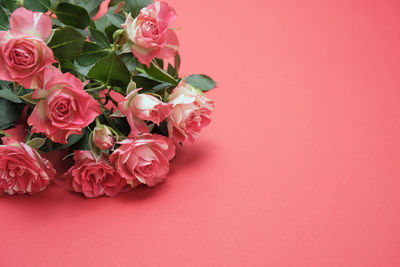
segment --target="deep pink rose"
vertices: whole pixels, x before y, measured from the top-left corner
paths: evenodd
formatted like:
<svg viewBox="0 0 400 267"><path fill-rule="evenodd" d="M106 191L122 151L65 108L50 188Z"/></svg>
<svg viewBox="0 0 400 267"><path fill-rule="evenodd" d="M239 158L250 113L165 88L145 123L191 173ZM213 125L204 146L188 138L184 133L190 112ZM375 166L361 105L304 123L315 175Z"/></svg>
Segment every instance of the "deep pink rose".
<svg viewBox="0 0 400 267"><path fill-rule="evenodd" d="M107 150L113 147L114 143L114 139L113 134L110 130L106 125L99 125L101 126L96 126L93 132L93 142L95 146L103 150Z"/></svg>
<svg viewBox="0 0 400 267"><path fill-rule="evenodd" d="M168 28L171 22L176 19L176 14L173 8L171 8L166 2L155 2L142 9L137 18L133 19L129 13L125 23L122 26L126 31L130 40L132 43L130 47L131 51L138 59L140 63L148 65L153 58L162 58L164 59L172 57L177 53L179 44L178 39L174 31Z"/></svg>
<svg viewBox="0 0 400 267"><path fill-rule="evenodd" d="M137 136L140 132L144 133L148 132L148 128L144 120L151 121L158 125L170 114L171 110L171 105L163 102L157 98L151 95L147 94L140 94L136 93L141 89L137 89L129 93L125 100L119 104L119 109L126 116L131 128L131 137Z"/></svg>
<svg viewBox="0 0 400 267"><path fill-rule="evenodd" d="M12 13L10 21L11 31L0 31L0 79L4 80L17 82L26 88L37 88L40 77L43 73L45 67L50 65L56 62L52 50L43 42L51 35L52 22L50 18L42 13L29 11L24 8L18 8Z"/></svg>
<svg viewBox="0 0 400 267"><path fill-rule="evenodd" d="M177 144L187 139L191 142L194 142L203 127L207 126L211 120L209 116L212 112L214 107L213 101L205 97L203 93L184 81L181 81L169 97L169 103L173 105L171 113L168 118L168 128L169 136L174 139Z"/></svg>
<svg viewBox="0 0 400 267"><path fill-rule="evenodd" d="M101 112L99 103L92 98L88 93L84 91L82 82L76 77L68 72L64 74L54 67L49 67L45 69L43 79L40 83L40 88L33 93L32 98L39 100L28 120L28 124L32 126L32 133L43 133L54 142L65 144L67 143L67 138L72 134L76 134L81 135L82 129L89 125Z"/></svg>
<svg viewBox="0 0 400 267"><path fill-rule="evenodd" d="M134 139L127 139L119 143L122 145L110 155L110 161L122 176L133 187L141 183L151 186L155 186L164 180L169 171L169 161L175 156L175 144L165 137L157 134L144 134Z"/></svg>
<svg viewBox="0 0 400 267"><path fill-rule="evenodd" d="M75 165L70 168L63 176L72 187L75 192L83 193L86 197L91 198L105 195L109 197L116 196L126 184L126 182L114 168L109 163L107 157L103 154L96 160L90 151L75 150L74 155Z"/></svg>
<svg viewBox="0 0 400 267"><path fill-rule="evenodd" d="M0 189L4 190L4 192L11 195L16 194L27 194L32 195L45 189L48 184L55 176L56 172L51 163L44 158L41 157L37 151L25 144L10 138L2 138L4 144L0 146Z"/></svg>

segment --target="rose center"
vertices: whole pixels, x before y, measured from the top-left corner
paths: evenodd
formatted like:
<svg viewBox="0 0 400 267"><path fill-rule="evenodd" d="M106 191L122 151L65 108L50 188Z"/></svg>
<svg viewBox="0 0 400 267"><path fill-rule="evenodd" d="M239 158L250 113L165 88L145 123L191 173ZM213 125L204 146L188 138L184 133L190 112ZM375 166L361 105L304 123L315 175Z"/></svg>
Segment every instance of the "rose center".
<svg viewBox="0 0 400 267"><path fill-rule="evenodd" d="M64 99L60 99L59 100L54 102L54 103L51 107L51 112L55 118L62 119L68 119L71 114L71 100L69 99Z"/></svg>
<svg viewBox="0 0 400 267"><path fill-rule="evenodd" d="M150 112L150 116L153 117L158 117L158 113L157 110L151 110Z"/></svg>
<svg viewBox="0 0 400 267"><path fill-rule="evenodd" d="M157 26L152 22L150 21L148 21L144 23L142 28L143 30L144 31L148 33L153 35L157 35L159 34L159 30Z"/></svg>
<svg viewBox="0 0 400 267"><path fill-rule="evenodd" d="M25 170L26 169L22 167L17 165L17 164L13 162L9 162L7 167L8 173L8 177L13 177L13 178L22 176L24 174Z"/></svg>
<svg viewBox="0 0 400 267"><path fill-rule="evenodd" d="M32 51L27 50L20 48L14 48L12 55L12 59L14 63L15 64L21 66L28 66L33 64L34 62L34 56L32 52Z"/></svg>
<svg viewBox="0 0 400 267"><path fill-rule="evenodd" d="M105 176L105 173L103 169L99 168L95 168L94 170L91 170L89 175L88 176L90 180L93 184L97 184L103 180Z"/></svg>
<svg viewBox="0 0 400 267"><path fill-rule="evenodd" d="M154 169L154 168L153 164L149 164L139 167L139 172L145 176L146 176L153 173Z"/></svg>
<svg viewBox="0 0 400 267"><path fill-rule="evenodd" d="M198 116L195 112L191 112L188 118L189 122L194 123L194 122L198 122L199 121L199 117Z"/></svg>

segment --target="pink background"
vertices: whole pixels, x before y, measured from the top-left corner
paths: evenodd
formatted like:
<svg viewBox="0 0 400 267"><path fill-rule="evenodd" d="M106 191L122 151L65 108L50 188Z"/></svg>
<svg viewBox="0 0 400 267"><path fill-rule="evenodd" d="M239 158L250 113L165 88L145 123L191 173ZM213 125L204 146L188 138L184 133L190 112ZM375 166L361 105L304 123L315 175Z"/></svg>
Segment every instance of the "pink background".
<svg viewBox="0 0 400 267"><path fill-rule="evenodd" d="M398 1L308 1L224 1L204 0L200 1L170 0L179 15L176 24L181 44L182 74L202 72L210 74L219 82L219 88L208 95L217 102L212 124L204 130L196 144L186 144L172 164L172 172L166 184L157 188L125 193L113 199L103 198L88 200L55 186L33 197L10 197L0 194L0 266L261 266L400 266L400 77L399 73L400 51L400 5Z"/></svg>

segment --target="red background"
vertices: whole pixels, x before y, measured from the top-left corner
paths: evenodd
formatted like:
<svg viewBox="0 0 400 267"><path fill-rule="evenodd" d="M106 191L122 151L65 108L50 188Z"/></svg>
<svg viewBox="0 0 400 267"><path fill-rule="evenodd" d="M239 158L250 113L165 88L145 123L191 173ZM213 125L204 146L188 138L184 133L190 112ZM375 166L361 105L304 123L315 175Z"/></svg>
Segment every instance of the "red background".
<svg viewBox="0 0 400 267"><path fill-rule="evenodd" d="M399 63L400 59L400 6L398 1L309 1L222 1L204 0L200 1L170 0L180 17L176 23L181 44L182 74L202 72L212 75L219 83L219 87L208 95L217 102L212 125L205 129L196 144L186 144L172 164L172 171L166 184L154 189L141 189L112 198L86 199L54 185L36 196L0 197L0 265L5 266L338 266L400 266L400 87Z"/></svg>

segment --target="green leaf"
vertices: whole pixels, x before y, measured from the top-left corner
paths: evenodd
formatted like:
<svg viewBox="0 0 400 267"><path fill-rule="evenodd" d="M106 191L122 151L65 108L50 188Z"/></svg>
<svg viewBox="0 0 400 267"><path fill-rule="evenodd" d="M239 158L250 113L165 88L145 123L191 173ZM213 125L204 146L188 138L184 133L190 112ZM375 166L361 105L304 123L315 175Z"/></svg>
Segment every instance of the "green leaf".
<svg viewBox="0 0 400 267"><path fill-rule="evenodd" d="M76 68L72 62L73 61L69 60L65 59L67 60L60 60L59 63L61 67L62 72L70 72L74 70L76 70Z"/></svg>
<svg viewBox="0 0 400 267"><path fill-rule="evenodd" d="M154 60L158 67L162 69L164 68L164 60L163 59L155 58Z"/></svg>
<svg viewBox="0 0 400 267"><path fill-rule="evenodd" d="M175 78L178 78L178 74L175 68L169 63L168 64L167 72L172 76Z"/></svg>
<svg viewBox="0 0 400 267"><path fill-rule="evenodd" d="M161 84L159 81L156 81L147 77L146 77L143 75L132 76L132 81L136 83L137 88L142 88L143 90L143 92L150 92L154 89L153 88Z"/></svg>
<svg viewBox="0 0 400 267"><path fill-rule="evenodd" d="M126 6L125 9L132 14L132 17L136 17L139 13L141 9L147 6L152 3L153 3L153 0L126 0L125 2Z"/></svg>
<svg viewBox="0 0 400 267"><path fill-rule="evenodd" d="M86 136L86 129L85 127L82 131L82 134L80 135L73 134L69 136L67 140L67 144L62 144L56 143L50 140L51 139L46 139L46 142L38 149L42 152L48 152L67 148L76 144L82 139Z"/></svg>
<svg viewBox="0 0 400 267"><path fill-rule="evenodd" d="M81 75L86 76L87 76L89 71L94 65L84 66L79 65L79 63L78 62L74 62L74 65L76 69L76 71L78 71Z"/></svg>
<svg viewBox="0 0 400 267"><path fill-rule="evenodd" d="M11 135L2 130L0 130L0 137L7 136L5 137L10 137Z"/></svg>
<svg viewBox="0 0 400 267"><path fill-rule="evenodd" d="M68 25L82 29L83 29L87 28L90 24L90 18L88 13L87 10L79 6L64 2L58 5L55 11L55 15L56 14L58 19L65 24Z"/></svg>
<svg viewBox="0 0 400 267"><path fill-rule="evenodd" d="M89 34L91 41L104 48L109 48L110 46L109 40L108 39L106 35L102 32L91 27L89 29Z"/></svg>
<svg viewBox="0 0 400 267"><path fill-rule="evenodd" d="M38 137L39 138L34 138L28 141L26 144L31 147L35 149L37 149L43 146L46 142L46 138L42 138Z"/></svg>
<svg viewBox="0 0 400 267"><path fill-rule="evenodd" d="M0 6L5 8L6 9L11 11L9 12L13 12L16 8L16 0L0 0Z"/></svg>
<svg viewBox="0 0 400 267"><path fill-rule="evenodd" d="M33 11L44 12L49 11L47 10L51 9L51 4L49 0L24 0L24 4L25 8Z"/></svg>
<svg viewBox="0 0 400 267"><path fill-rule="evenodd" d="M174 68L176 71L178 75L180 67L181 64L181 60L180 55L178 52L174 57Z"/></svg>
<svg viewBox="0 0 400 267"><path fill-rule="evenodd" d="M201 74L196 74L188 76L186 79L185 79L187 83L191 84L194 87L202 91L208 91L214 88L215 88L217 83L208 76Z"/></svg>
<svg viewBox="0 0 400 267"><path fill-rule="evenodd" d="M5 99L14 103L22 103L21 99L18 98L18 97L11 89L7 88L2 88L4 89L0 90L0 98L1 98Z"/></svg>
<svg viewBox="0 0 400 267"><path fill-rule="evenodd" d="M140 10L153 2L152 0L127 0L123 1L119 0L113 0L110 2L110 6L112 6L116 5L121 2L125 2L125 4L124 8L129 14L129 11L132 15L132 17L136 17L139 14Z"/></svg>
<svg viewBox="0 0 400 267"><path fill-rule="evenodd" d="M151 91L155 93L156 93L165 89L168 88L174 87L174 85L170 83L162 83L154 87Z"/></svg>
<svg viewBox="0 0 400 267"><path fill-rule="evenodd" d="M87 76L92 79L98 80L102 82L107 85L116 86L123 88L127 86L130 80L131 75L130 75L129 71L124 63L117 55L114 53L104 58L94 65L90 70Z"/></svg>
<svg viewBox="0 0 400 267"><path fill-rule="evenodd" d="M82 51L82 46L86 38L83 35L73 28L69 26L66 26L55 31L55 32L48 46L53 50L55 57L59 58L70 59L74 59L80 56Z"/></svg>
<svg viewBox="0 0 400 267"><path fill-rule="evenodd" d="M70 135L67 140L68 143L66 144L61 145L58 149L62 149L70 146L76 143L84 137L86 130L87 129L83 129L82 132L83 132L82 135L78 135L74 134Z"/></svg>
<svg viewBox="0 0 400 267"><path fill-rule="evenodd" d="M138 64L138 61L136 57L134 57L132 53L125 53L120 55L121 60L124 62L130 72L132 72L136 71L136 68Z"/></svg>
<svg viewBox="0 0 400 267"><path fill-rule="evenodd" d="M100 30L100 31L104 32L106 28L107 27L111 25L118 28L119 30L120 26L119 24L118 27L114 25L112 25L107 15L109 14L111 15L116 14L115 12L117 8L117 6L111 7L113 6L109 6L107 13L100 18L95 21L96 29ZM118 14L122 17L124 15L120 14ZM120 10L123 11L123 9Z"/></svg>
<svg viewBox="0 0 400 267"><path fill-rule="evenodd" d="M33 92L31 93L29 93L22 96L20 96L20 98L29 103L36 105L40 100L38 99L34 99L32 98Z"/></svg>
<svg viewBox="0 0 400 267"><path fill-rule="evenodd" d="M92 65L99 61L101 59L110 54L109 49L105 49L95 43L89 42L85 42L83 45L82 52L82 56L77 59L78 64L82 66L87 66Z"/></svg>
<svg viewBox="0 0 400 267"><path fill-rule="evenodd" d="M98 11L101 3L104 1L102 0L81 0L77 1L71 1L72 3L75 2L79 4L79 6L80 6L86 9L91 17L97 14Z"/></svg>
<svg viewBox="0 0 400 267"><path fill-rule="evenodd" d="M57 19L53 18L52 19L52 28L55 29L61 28L65 26L64 24Z"/></svg>
<svg viewBox="0 0 400 267"><path fill-rule="evenodd" d="M118 129L123 135L127 136L129 135L131 131L130 126L126 118L127 117L113 117L113 121L116 129Z"/></svg>
<svg viewBox="0 0 400 267"><path fill-rule="evenodd" d="M97 28L96 29L101 31L104 32L106 27L110 25L109 22L108 18L106 16L102 16L102 17L95 21L94 20L95 27L91 27L93 28Z"/></svg>
<svg viewBox="0 0 400 267"><path fill-rule="evenodd" d="M76 150L90 150L89 143L89 139L91 131L90 129L92 129L95 127L96 123L94 122L92 122L88 127L83 130L85 131L83 137L76 143L69 148L69 152L72 152Z"/></svg>
<svg viewBox="0 0 400 267"><path fill-rule="evenodd" d="M21 104L18 104L14 103L2 98L0 98L0 114L4 114L0 117L0 129L6 129L14 125L14 123L20 116L23 109L25 105Z"/></svg>
<svg viewBox="0 0 400 267"><path fill-rule="evenodd" d="M168 133L167 120L165 120L161 122L159 126L158 125L154 125L154 127L152 131L150 132L153 133L158 134L168 137L169 135Z"/></svg>
<svg viewBox="0 0 400 267"><path fill-rule="evenodd" d="M125 18L118 14L106 14L107 17L110 22L114 25L119 28L121 28L121 24L124 24L125 22Z"/></svg>
<svg viewBox="0 0 400 267"><path fill-rule="evenodd" d="M9 29L9 21L7 16L2 8L0 8L0 30L8 31Z"/></svg>
<svg viewBox="0 0 400 267"><path fill-rule="evenodd" d="M83 129L82 130L82 134L80 135L75 134L71 134L68 138L68 144L65 144L63 145L59 148L57 149L61 149L69 147L76 144L82 140L84 138L86 138L88 130L85 128Z"/></svg>
<svg viewBox="0 0 400 267"><path fill-rule="evenodd" d="M177 53L174 58L174 65L171 65L169 62L168 65L167 72L172 76L178 80L179 74L180 63L181 61L179 53Z"/></svg>
<svg viewBox="0 0 400 267"><path fill-rule="evenodd" d="M119 28L114 25L109 25L111 26L107 26L104 31L105 31L105 32L110 43L113 43L113 35L115 31L119 30Z"/></svg>
<svg viewBox="0 0 400 267"><path fill-rule="evenodd" d="M165 71L158 66L152 62L150 64L150 68L147 68L149 67L143 65L144 71L149 75L156 79L164 82L168 82L173 84L176 85L178 84L177 80Z"/></svg>

